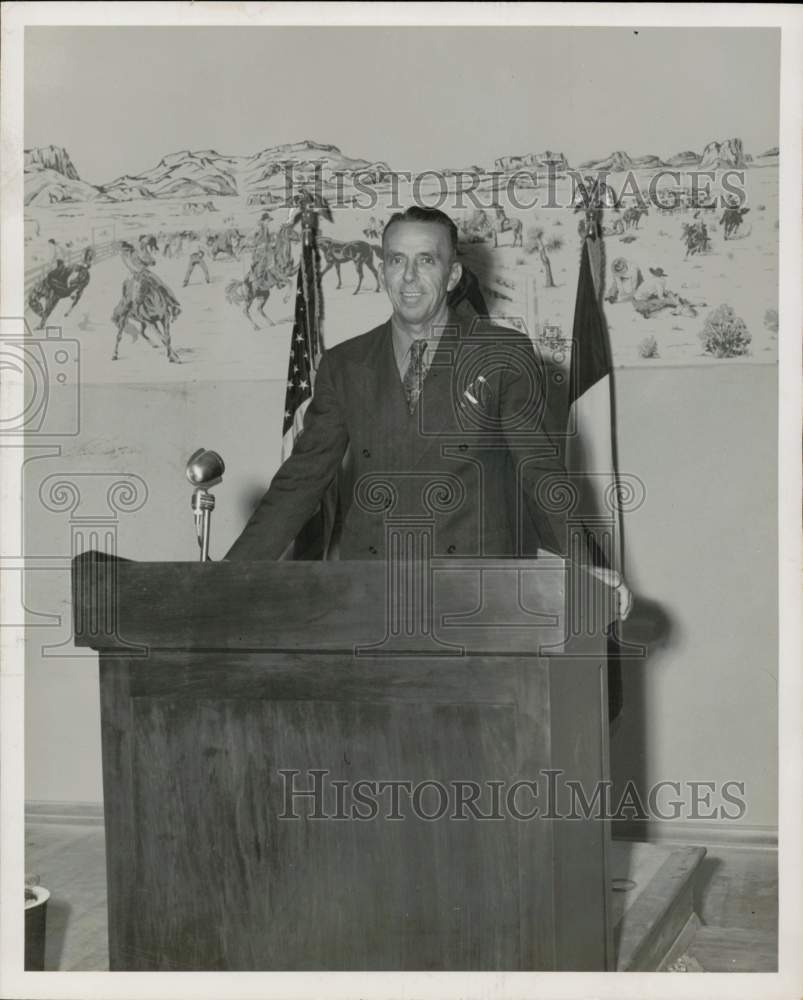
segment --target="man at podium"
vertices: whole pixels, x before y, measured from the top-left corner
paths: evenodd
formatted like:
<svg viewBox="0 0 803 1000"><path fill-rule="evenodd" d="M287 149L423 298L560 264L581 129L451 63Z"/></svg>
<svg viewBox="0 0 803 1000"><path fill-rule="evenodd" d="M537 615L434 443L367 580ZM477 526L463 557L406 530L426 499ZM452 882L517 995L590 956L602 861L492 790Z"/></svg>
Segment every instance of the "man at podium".
<svg viewBox="0 0 803 1000"><path fill-rule="evenodd" d="M533 557L539 548L566 554L566 519L553 499L565 474L558 446L547 431L547 374L526 335L477 317L471 322L449 308L449 294L461 280L456 226L445 212L414 206L392 216L383 232L381 278L393 310L388 321L323 353L301 435L225 559L229 560L277 560L313 514L345 464L350 468L351 485L340 501L345 511L339 543L340 559L381 560L388 558L388 524L419 529L426 523L433 557ZM628 615L632 596L617 574L600 568L593 571L616 589L619 616Z"/></svg>
<svg viewBox="0 0 803 1000"><path fill-rule="evenodd" d="M589 804L609 781L606 631L611 621L609 593L586 573L566 574L560 560L518 561L541 547L559 552L568 546L556 491L566 486L557 446L544 429L547 377L527 336L482 321L466 324L449 311L448 295L460 277L453 223L440 212L409 209L385 228L383 279L393 310L388 322L323 354L302 432L225 561L169 565L77 557L73 588L77 644L99 649L109 889L109 958L111 970L420 971L599 971L615 967L609 891L609 822L604 813L575 813L569 789L579 787ZM319 505L348 450L355 467L337 561L274 563ZM612 576L622 617L629 613L628 589ZM95 622L120 622L124 640L98 631Z"/></svg>

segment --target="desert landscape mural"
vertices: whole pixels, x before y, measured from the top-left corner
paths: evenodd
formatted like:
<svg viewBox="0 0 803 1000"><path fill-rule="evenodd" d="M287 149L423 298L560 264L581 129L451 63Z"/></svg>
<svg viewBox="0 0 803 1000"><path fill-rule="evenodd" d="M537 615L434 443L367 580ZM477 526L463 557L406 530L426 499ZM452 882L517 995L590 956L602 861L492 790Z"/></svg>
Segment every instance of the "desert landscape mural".
<svg viewBox="0 0 803 1000"><path fill-rule="evenodd" d="M67 149L51 146L25 150L25 202L26 287L29 323L38 325L51 302L38 302L52 264L54 240L72 270L46 319L80 342L85 379L121 382L281 375L292 321L291 280L245 312L241 284L250 271L262 226L275 236L300 188L317 189L332 206L332 223L323 223L319 236L328 345L379 323L387 310L376 275L382 226L393 210L414 201L449 209L461 228L463 260L480 272L490 311L499 317L522 317L533 340L548 344L570 337L579 255L578 183L603 176L610 192L603 214L606 313L615 365L707 364L723 358L768 361L777 358L778 148L746 153L739 137L710 141L703 150L632 156L623 151L572 166L561 153L501 155L485 167L433 168L408 179L387 163L347 156L336 146L308 140L265 148L248 156L224 155L213 149L169 152L150 170L93 184L80 177ZM124 326L117 359L112 361L116 330L112 317L128 273L119 252L123 244L150 247L152 272L172 291L181 307L171 325L177 366L165 364L166 353L130 318ZM203 249L209 281L197 267L182 288L193 244ZM342 265L333 260L331 242L349 247ZM724 320L733 333L719 340L711 330Z"/></svg>

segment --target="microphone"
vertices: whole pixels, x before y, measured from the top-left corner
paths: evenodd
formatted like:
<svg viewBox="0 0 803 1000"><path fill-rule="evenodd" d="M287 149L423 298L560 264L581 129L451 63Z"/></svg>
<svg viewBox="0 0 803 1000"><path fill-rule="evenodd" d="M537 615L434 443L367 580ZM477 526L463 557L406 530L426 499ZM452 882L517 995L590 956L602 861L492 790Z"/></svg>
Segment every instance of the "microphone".
<svg viewBox="0 0 803 1000"><path fill-rule="evenodd" d="M208 489L222 482L225 465L220 455L213 451L201 448L191 455L185 470L187 478L192 485L196 487L192 495L191 506L194 514L197 539L201 550L200 561L209 561L209 543L211 514L215 505L215 499Z"/></svg>

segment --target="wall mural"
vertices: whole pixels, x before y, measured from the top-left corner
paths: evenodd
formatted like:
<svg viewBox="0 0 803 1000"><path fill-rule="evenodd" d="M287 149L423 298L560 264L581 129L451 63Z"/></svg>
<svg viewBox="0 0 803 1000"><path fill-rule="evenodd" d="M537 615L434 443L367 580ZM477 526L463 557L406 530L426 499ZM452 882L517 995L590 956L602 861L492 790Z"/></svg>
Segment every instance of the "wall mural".
<svg viewBox="0 0 803 1000"><path fill-rule="evenodd" d="M378 295L381 230L393 210L414 200L444 207L459 224L462 260L476 273L491 313L523 321L534 341L554 346L570 337L584 215L577 183L603 177L604 299L615 365L709 364L724 358L751 361L777 361L778 303L778 148L746 153L739 138L711 141L702 151L633 156L618 150L605 159L571 165L560 152L502 155L486 167L439 168L402 181L388 163L351 158L334 145L305 140L236 157L210 149L167 153L152 169L95 184L80 177L66 148L51 146L25 150L25 210L26 316L31 327L57 326L80 342L83 376L87 381L124 382L282 376L285 369L300 235L287 207L301 188L316 188L332 208L331 222L323 222L318 238L328 346L378 324L389 312L384 295ZM701 170L714 173L707 187L695 188Z"/></svg>

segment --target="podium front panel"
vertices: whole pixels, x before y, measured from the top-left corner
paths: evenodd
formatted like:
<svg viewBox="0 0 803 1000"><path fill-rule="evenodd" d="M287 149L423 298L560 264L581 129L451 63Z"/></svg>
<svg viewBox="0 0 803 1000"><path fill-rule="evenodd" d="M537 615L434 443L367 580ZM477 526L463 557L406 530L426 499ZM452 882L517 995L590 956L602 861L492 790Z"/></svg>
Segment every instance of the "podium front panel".
<svg viewBox="0 0 803 1000"><path fill-rule="evenodd" d="M156 652L145 662L102 657L104 772L108 836L111 964L112 969L189 970L517 970L556 968L554 881L560 867L555 821L526 817L546 795L543 771L552 764L549 661L512 656L402 659L272 653ZM605 968L605 935L592 928L592 934L572 935L572 954L561 956L576 968ZM585 883L578 907L605 888ZM508 800L516 782L537 782L538 794L525 784ZM572 891L571 878L561 874L562 891Z"/></svg>

